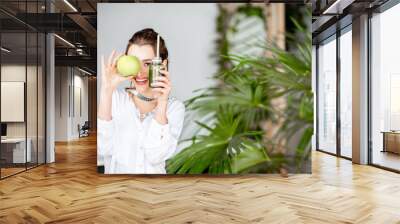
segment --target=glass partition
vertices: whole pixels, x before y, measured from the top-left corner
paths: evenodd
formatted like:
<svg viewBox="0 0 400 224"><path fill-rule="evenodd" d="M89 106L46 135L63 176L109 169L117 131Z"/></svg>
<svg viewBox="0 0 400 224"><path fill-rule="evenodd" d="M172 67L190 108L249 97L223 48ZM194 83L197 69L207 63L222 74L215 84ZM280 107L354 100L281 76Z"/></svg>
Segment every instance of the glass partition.
<svg viewBox="0 0 400 224"><path fill-rule="evenodd" d="M1 172L2 178L26 170L26 162L31 162L31 150L27 151L26 130L26 92L26 81L27 69L26 62L27 58L26 45L26 32L17 32L13 33L1 33L1 87L1 124L2 128L1 151Z"/></svg>
<svg viewBox="0 0 400 224"><path fill-rule="evenodd" d="M0 35L1 55L0 59L1 103L0 107L1 115L1 132L2 134L0 148L0 178L4 178L37 166L37 165L45 163L45 70L45 61L46 57L45 46L46 42L45 35L39 31L16 19L11 15L0 12ZM25 12L32 13L43 12L44 1L19 1L17 6L15 2L1 2L0 6L12 7L15 9L18 16L23 16Z"/></svg>
<svg viewBox="0 0 400 224"><path fill-rule="evenodd" d="M27 164L28 169L29 168L37 165L37 150L38 146L37 142L37 136L38 118L37 120L38 113L37 109L38 101L37 103L38 93L37 83L38 69L38 65L37 67L38 59L37 55L38 51L37 46L38 36L36 32L28 32L27 35L27 72L27 96L26 100L27 120L27 150L30 151L30 159Z"/></svg>
<svg viewBox="0 0 400 224"><path fill-rule="evenodd" d="M46 86L45 82L46 80L45 72L46 58L45 45L46 43L45 34L41 33L38 33L38 63L37 67L38 69L37 84L37 88L38 92L37 99L38 104L37 107L37 127L38 131L37 138L37 161L39 165L45 163L46 154L45 147L46 147L45 142L45 110L46 112L45 103L46 95L45 97L46 90L45 92Z"/></svg>
<svg viewBox="0 0 400 224"><path fill-rule="evenodd" d="M324 151L331 153L336 153L336 36L333 36L324 42L320 44L318 50L318 149Z"/></svg>

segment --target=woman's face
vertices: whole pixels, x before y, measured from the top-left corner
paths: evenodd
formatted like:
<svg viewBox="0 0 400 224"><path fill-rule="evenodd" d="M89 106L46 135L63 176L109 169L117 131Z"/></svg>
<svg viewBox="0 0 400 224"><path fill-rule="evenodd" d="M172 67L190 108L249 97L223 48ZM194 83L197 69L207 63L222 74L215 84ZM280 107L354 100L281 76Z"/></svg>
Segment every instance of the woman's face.
<svg viewBox="0 0 400 224"><path fill-rule="evenodd" d="M150 89L148 81L148 75L149 67L151 63L151 61L155 56L153 48L151 45L140 45L132 44L129 48L127 54L132 56L136 56L141 62L141 71L132 79L137 90L138 91L143 93L149 90Z"/></svg>

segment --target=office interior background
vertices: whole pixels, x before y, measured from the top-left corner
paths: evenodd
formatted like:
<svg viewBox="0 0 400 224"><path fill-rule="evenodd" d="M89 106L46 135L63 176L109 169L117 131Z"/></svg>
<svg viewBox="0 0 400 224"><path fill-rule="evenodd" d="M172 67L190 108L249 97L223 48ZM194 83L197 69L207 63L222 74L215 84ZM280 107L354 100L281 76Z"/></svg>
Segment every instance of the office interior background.
<svg viewBox="0 0 400 224"><path fill-rule="evenodd" d="M92 8L95 4L90 2L83 4L81 10L88 12L88 15L75 14L70 16L60 14L60 12L74 11L71 6L62 1L30 1L1 1L0 5L1 69L1 118L0 175L2 179L46 163L55 162L55 143L76 140L90 131L95 133L96 125L96 47L96 16ZM78 20L88 28L85 35L82 27L78 25ZM47 17L51 11L53 16ZM48 32L56 32L50 36Z"/></svg>
<svg viewBox="0 0 400 224"><path fill-rule="evenodd" d="M400 49L400 45L396 42L400 37L400 32L394 28L400 19L400 5L393 1L381 1L372 3L368 3L337 4L315 20L313 28L313 44L315 95L315 149L362 164L367 164L396 172L400 172L400 102L397 98L399 94L400 68L396 54ZM313 6L317 8L324 8L326 3L323 1ZM336 10L342 11L341 16L328 15Z"/></svg>
<svg viewBox="0 0 400 224"><path fill-rule="evenodd" d="M143 223L181 223L196 222L249 223L253 222L280 223L398 223L400 219L399 183L400 161L400 101L396 98L400 90L400 66L398 57L400 32L397 28L400 17L400 3L396 0L361 1L325 0L307 1L312 7L314 120L312 174L281 176L218 178L155 178L124 176L105 178L96 171L96 140L90 136L96 133L96 57L96 3L101 2L124 2L128 1L70 0L2 0L0 4L1 127L2 139L0 147L0 218L10 223L28 221L40 223L69 221L75 223L90 220L106 223L130 220Z"/></svg>
<svg viewBox="0 0 400 224"><path fill-rule="evenodd" d="M1 46L1 96L1 129L3 138L1 146L1 177L5 177L47 162L55 162L54 142L77 139L82 126L89 127L91 132L96 130L96 95L95 91L96 71L96 1L77 1L77 7L61 1L2 1ZM400 35L393 27L399 18L400 6L392 1L387 1L333 5L333 2L317 1L313 4L313 38L315 110L314 149L361 163L399 171L399 154L400 104L396 97L399 91L399 69L394 56L400 47L395 42ZM365 91L359 94L359 102L352 102L357 95L352 89L356 84ZM362 22L360 30L353 30L353 21ZM353 127L354 119L359 119L363 128ZM341 10L340 14L336 15L321 10L326 9L331 10ZM359 68L365 77L355 77L354 72ZM55 13L47 23L45 14L50 12ZM361 106L360 112L351 110L355 104ZM353 53L354 44L359 44L358 51ZM363 59L355 58L361 51ZM355 62L361 63L358 68L353 66ZM353 147L353 141L362 141ZM358 132L356 139L352 137L354 132ZM68 12L72 14L63 15L59 12ZM56 32L51 36L45 33ZM81 13L76 13L78 6ZM357 158L353 158L355 152Z"/></svg>

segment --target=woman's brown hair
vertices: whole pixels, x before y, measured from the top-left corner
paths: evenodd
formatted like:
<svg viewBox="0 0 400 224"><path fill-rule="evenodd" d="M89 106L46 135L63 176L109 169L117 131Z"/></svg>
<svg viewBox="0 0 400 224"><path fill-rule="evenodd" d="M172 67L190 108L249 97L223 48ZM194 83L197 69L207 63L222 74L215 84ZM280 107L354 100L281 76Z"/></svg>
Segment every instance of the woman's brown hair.
<svg viewBox="0 0 400 224"><path fill-rule="evenodd" d="M150 28L146 28L135 33L130 39L126 48L125 54L127 54L129 49L131 45L135 44L140 46L143 45L149 45L153 46L154 54L156 54L157 42L157 37L158 33L154 31L154 30ZM160 36L160 51L159 51L162 61L168 59L168 51L166 47L164 39Z"/></svg>

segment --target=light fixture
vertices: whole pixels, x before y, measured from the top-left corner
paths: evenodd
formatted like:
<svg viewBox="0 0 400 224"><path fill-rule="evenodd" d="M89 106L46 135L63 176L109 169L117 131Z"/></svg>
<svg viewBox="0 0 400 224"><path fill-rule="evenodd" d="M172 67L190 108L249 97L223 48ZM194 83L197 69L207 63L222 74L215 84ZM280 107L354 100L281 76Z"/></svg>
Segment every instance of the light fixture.
<svg viewBox="0 0 400 224"><path fill-rule="evenodd" d="M1 51L3 51L7 53L10 53L12 51L4 47L1 47Z"/></svg>
<svg viewBox="0 0 400 224"><path fill-rule="evenodd" d="M89 72L78 67L78 71L79 70L84 73L90 76L91 76L93 75Z"/></svg>
<svg viewBox="0 0 400 224"><path fill-rule="evenodd" d="M346 8L354 2L356 0L337 0L327 8L322 14L326 15L329 14L342 14L344 9Z"/></svg>
<svg viewBox="0 0 400 224"><path fill-rule="evenodd" d="M74 48L75 48L75 45L74 45L70 42L60 36L56 34L54 34L56 37L68 45Z"/></svg>
<svg viewBox="0 0 400 224"><path fill-rule="evenodd" d="M68 5L73 11L78 12L78 11L68 0L64 0L64 3Z"/></svg>
<svg viewBox="0 0 400 224"><path fill-rule="evenodd" d="M82 48L77 48L76 51L78 55L86 55L86 54L83 50Z"/></svg>

